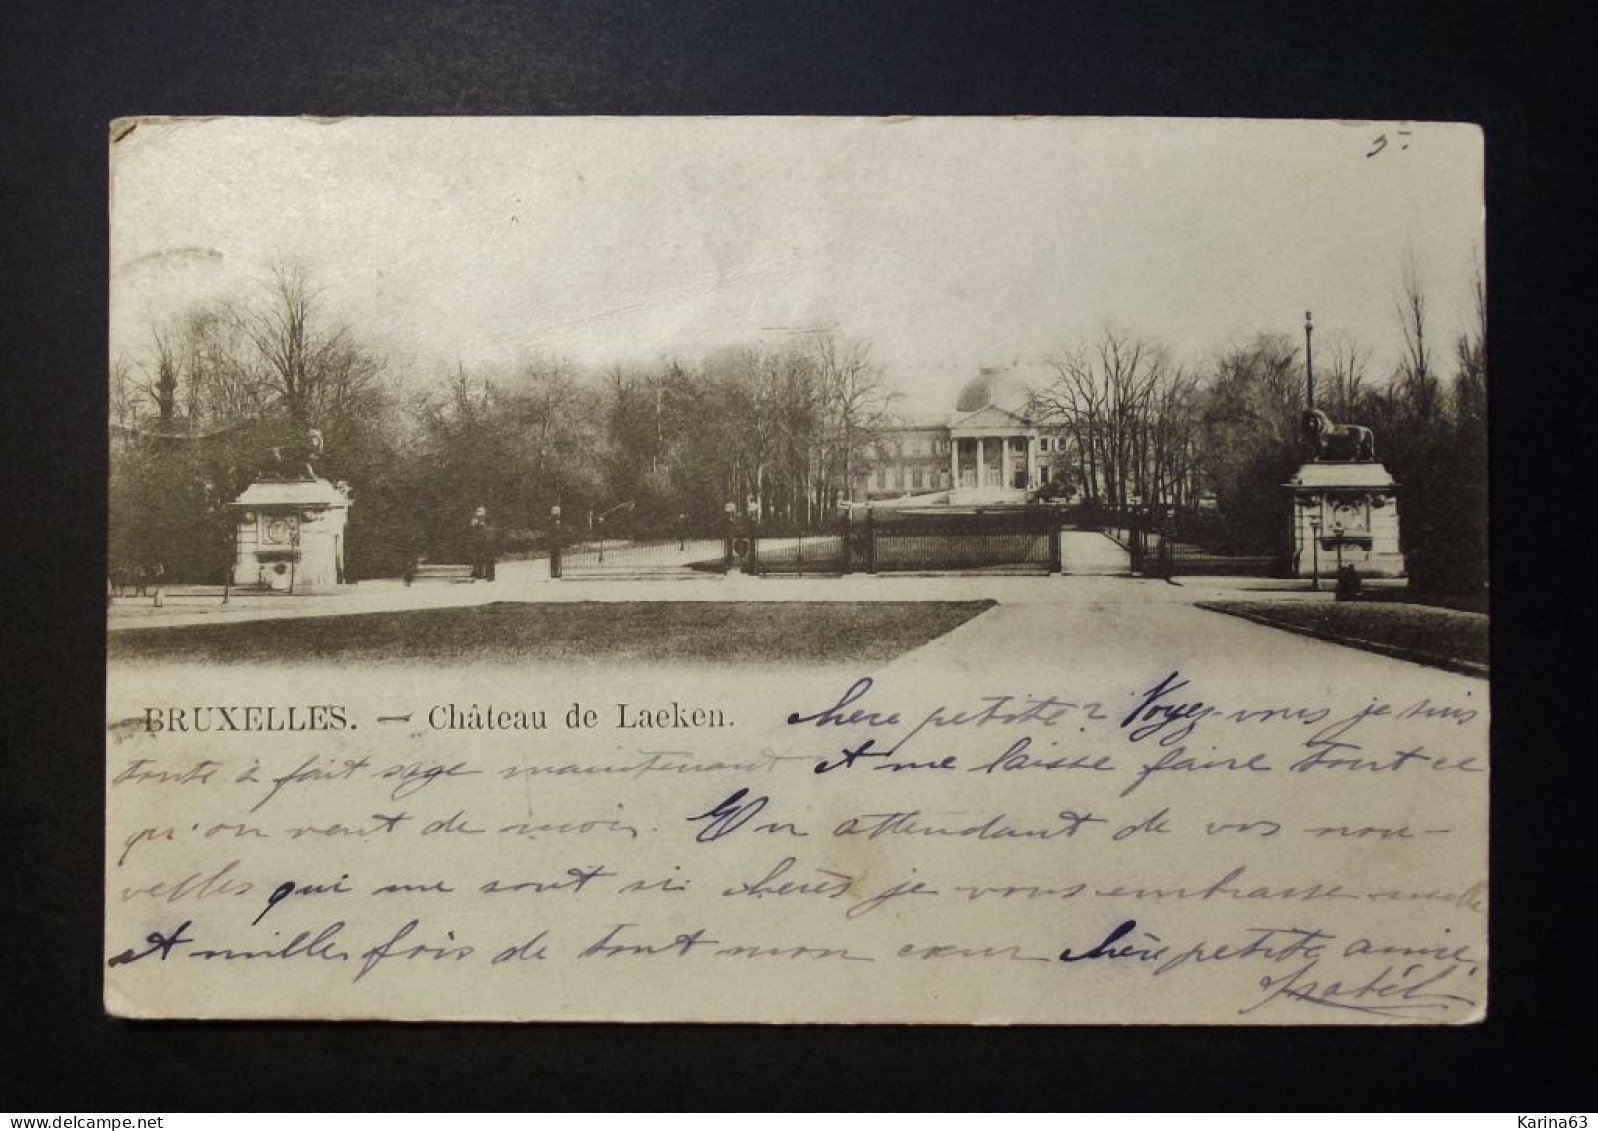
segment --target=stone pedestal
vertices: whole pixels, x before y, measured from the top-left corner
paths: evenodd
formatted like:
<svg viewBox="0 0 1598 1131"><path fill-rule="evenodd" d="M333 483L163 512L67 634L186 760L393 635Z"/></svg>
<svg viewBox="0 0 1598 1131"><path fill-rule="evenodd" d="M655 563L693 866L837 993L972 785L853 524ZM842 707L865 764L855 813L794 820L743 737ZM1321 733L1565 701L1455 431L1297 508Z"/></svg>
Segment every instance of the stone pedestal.
<svg viewBox="0 0 1598 1131"><path fill-rule="evenodd" d="M256 480L231 504L235 517L235 558L232 581L236 587L300 593L331 589L344 581L344 535L350 502L346 493L322 478L294 480Z"/></svg>
<svg viewBox="0 0 1598 1131"><path fill-rule="evenodd" d="M1293 575L1305 578L1316 576L1335 578L1340 563L1353 566L1362 577L1395 578L1405 576L1405 567L1401 547L1396 482L1379 462L1307 462L1286 485L1293 494Z"/></svg>

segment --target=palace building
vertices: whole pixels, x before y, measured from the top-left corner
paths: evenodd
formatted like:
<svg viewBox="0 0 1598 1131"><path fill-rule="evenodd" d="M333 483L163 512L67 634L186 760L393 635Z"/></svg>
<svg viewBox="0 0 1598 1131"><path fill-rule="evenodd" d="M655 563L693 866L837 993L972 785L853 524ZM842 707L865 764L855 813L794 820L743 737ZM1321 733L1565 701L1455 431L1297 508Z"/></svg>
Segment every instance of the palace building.
<svg viewBox="0 0 1598 1131"><path fill-rule="evenodd" d="M1030 416L1031 390L1010 368L993 367L980 370L962 389L951 413L911 416L880 430L855 478L854 499L867 501L908 500L921 504L978 505L1026 503L1051 483L1058 494L1068 491L1070 476L1066 437L1060 428L1037 424Z"/></svg>

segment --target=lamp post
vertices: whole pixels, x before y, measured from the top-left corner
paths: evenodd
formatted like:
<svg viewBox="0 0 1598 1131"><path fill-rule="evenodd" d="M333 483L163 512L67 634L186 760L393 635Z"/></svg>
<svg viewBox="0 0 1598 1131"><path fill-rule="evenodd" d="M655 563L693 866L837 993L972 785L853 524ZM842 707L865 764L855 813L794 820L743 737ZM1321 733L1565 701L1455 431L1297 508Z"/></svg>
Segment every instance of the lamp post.
<svg viewBox="0 0 1598 1131"><path fill-rule="evenodd" d="M1306 310L1304 328L1305 332L1306 352L1307 411L1314 411L1316 407L1312 349L1312 334L1313 330L1312 313Z"/></svg>
<svg viewBox="0 0 1598 1131"><path fill-rule="evenodd" d="M561 508L559 504L551 505L550 512L553 525L553 531L550 550L550 574L552 578L557 579L561 577Z"/></svg>
<svg viewBox="0 0 1598 1131"><path fill-rule="evenodd" d="M1312 514L1308 520L1312 535L1312 591L1319 591L1319 573L1318 554L1320 542L1319 534L1322 520L1318 514Z"/></svg>
<svg viewBox="0 0 1598 1131"><path fill-rule="evenodd" d="M1341 582L1343 566L1343 540L1344 528L1339 521L1333 525L1332 531L1337 557L1337 575L1339 582Z"/></svg>

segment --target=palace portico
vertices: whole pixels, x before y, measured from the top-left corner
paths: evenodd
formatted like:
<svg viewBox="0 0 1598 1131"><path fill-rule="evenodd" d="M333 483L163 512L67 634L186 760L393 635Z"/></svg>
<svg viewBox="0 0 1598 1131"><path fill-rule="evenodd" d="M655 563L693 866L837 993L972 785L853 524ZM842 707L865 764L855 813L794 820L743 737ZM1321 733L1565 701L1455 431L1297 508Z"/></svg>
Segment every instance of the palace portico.
<svg viewBox="0 0 1598 1131"><path fill-rule="evenodd" d="M952 504L1024 502L1029 492L1037 488L1039 469L1038 437L1035 430L1019 421L996 412L986 412L971 420L951 427L950 466Z"/></svg>
<svg viewBox="0 0 1598 1131"><path fill-rule="evenodd" d="M1041 484L1041 432L1026 415L1030 392L1005 370L984 369L962 390L949 424L950 446L951 504L1022 503Z"/></svg>
<svg viewBox="0 0 1598 1131"><path fill-rule="evenodd" d="M884 430L877 440L869 466L861 470L860 489L866 498L910 497L957 506L1023 504L1043 485L1062 476L1064 455L1059 429L1037 426L1030 417L1031 390L1008 369L984 368L962 388L952 413L929 415Z"/></svg>

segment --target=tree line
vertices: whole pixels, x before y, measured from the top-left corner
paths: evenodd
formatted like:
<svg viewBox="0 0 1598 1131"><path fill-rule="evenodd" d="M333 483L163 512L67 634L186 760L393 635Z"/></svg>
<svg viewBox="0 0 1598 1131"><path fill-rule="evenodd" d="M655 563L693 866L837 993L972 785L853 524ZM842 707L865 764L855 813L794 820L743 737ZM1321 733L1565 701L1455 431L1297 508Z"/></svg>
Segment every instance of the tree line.
<svg viewBox="0 0 1598 1131"><path fill-rule="evenodd" d="M1107 508L1170 508L1188 515L1210 507L1219 535L1233 547L1257 552L1279 549L1289 530L1283 485L1308 456L1301 425L1307 405L1306 356L1293 335L1265 332L1222 349L1197 368L1178 364L1159 340L1111 328L1089 343L1058 351L1045 359L1052 379L1031 398L1034 418L1061 429L1068 441L1071 493L1092 505ZM1401 530L1412 582L1423 588L1479 592L1487 581L1487 373L1485 289L1479 270L1470 282L1474 320L1454 342L1450 360L1439 360L1424 284L1412 261L1402 270L1394 321L1401 358L1385 378L1371 372L1371 348L1344 334L1315 352L1316 405L1338 422L1367 424L1377 435L1377 455L1400 483Z"/></svg>
<svg viewBox="0 0 1598 1131"><path fill-rule="evenodd" d="M396 574L408 556L457 553L474 507L485 506L508 553L546 544L558 506L563 529L639 535L719 527L728 502L779 529L810 529L835 518L892 417L896 393L867 343L824 329L795 333L779 343L733 345L695 358L671 356L595 369L543 355L494 373L459 365L427 382L409 380L338 318L325 292L300 268L282 266L247 303L202 305L152 329L147 349L112 360L111 550L113 569L159 561L168 575L219 578L233 555L227 505L263 467L269 453L321 428L327 449L322 474L352 485L348 562L354 577ZM1046 358L1050 379L1033 397L1031 414L1066 440L1066 492L1101 507L1168 505L1181 511L1213 510L1238 546L1274 546L1287 533L1285 481L1303 460L1304 357L1292 335L1262 332L1195 365L1179 363L1156 337L1108 330ZM1476 325L1439 361L1420 279L1412 264L1403 274L1396 321L1403 361L1383 379L1370 373L1370 348L1345 337L1316 350L1318 403L1336 419L1367 424L1378 432L1378 455L1400 481L1406 552L1417 584L1470 588L1486 583L1486 299L1476 278Z"/></svg>
<svg viewBox="0 0 1598 1131"><path fill-rule="evenodd" d="M474 508L484 505L508 553L546 544L558 511L568 533L596 529L638 535L722 527L728 502L776 527L810 528L836 515L866 451L887 422L894 395L867 344L822 328L795 334L782 345L735 345L706 355L588 369L559 357L537 356L511 369L487 373L460 364L430 383L407 382L335 316L323 293L299 268L280 268L252 303L202 306L152 330L147 352L115 359L111 375L111 545L113 565L161 560L165 572L219 577L233 553L226 504L262 469L265 453L296 443L312 425L322 430L327 453L322 474L349 483L353 497L347 543L352 574L395 573L409 556L456 554Z"/></svg>

